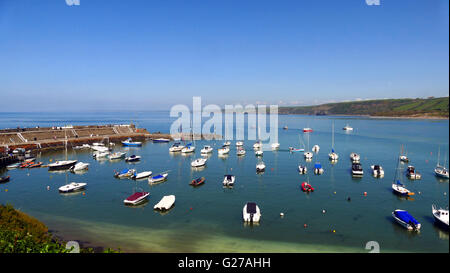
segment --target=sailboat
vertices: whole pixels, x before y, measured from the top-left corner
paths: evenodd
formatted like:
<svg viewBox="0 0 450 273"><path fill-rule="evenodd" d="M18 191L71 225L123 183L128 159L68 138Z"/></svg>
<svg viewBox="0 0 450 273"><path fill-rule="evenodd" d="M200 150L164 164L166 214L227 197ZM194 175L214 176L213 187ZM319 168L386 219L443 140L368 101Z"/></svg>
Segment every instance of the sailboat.
<svg viewBox="0 0 450 273"><path fill-rule="evenodd" d="M193 144L191 143L187 144L184 148L182 148L181 152L184 153L191 153L195 151L195 140L194 135L192 129L192 123L191 126L191 133Z"/></svg>
<svg viewBox="0 0 450 273"><path fill-rule="evenodd" d="M404 155L403 152L403 144L401 147L401 155L399 156L400 160L400 161L405 162L409 162L409 157L408 159L406 151Z"/></svg>
<svg viewBox="0 0 450 273"><path fill-rule="evenodd" d="M87 184L88 183L81 183L75 182L67 183L68 177L68 171L65 172L66 180L66 185L59 187L59 192L62 193L67 193L76 191L83 190ZM68 161L67 158L67 140L66 138L65 146L66 162ZM76 160L71 160L75 162L69 167L69 168L76 165L74 164L78 161ZM49 169L50 171L50 166Z"/></svg>
<svg viewBox="0 0 450 273"><path fill-rule="evenodd" d="M441 166L439 161L440 155L440 148L439 146L438 155L438 162L436 167L434 171L436 176L442 178L449 179L449 174L448 169L445 168L446 163L445 161L444 166Z"/></svg>
<svg viewBox="0 0 450 273"><path fill-rule="evenodd" d="M414 193L407 189L400 181L402 176L400 173L401 173L400 166L400 158L399 158L397 166L397 169L392 186L393 192L398 195L403 196L409 196L414 195Z"/></svg>
<svg viewBox="0 0 450 273"><path fill-rule="evenodd" d="M292 152L303 152L305 151L304 147L305 147L304 143L301 140L301 135L299 135L299 143L302 143L303 147L304 148L299 148L289 147L289 151Z"/></svg>
<svg viewBox="0 0 450 273"><path fill-rule="evenodd" d="M49 171L56 170L61 170L68 169L73 166L77 163L77 160L68 160L67 157L67 145L68 139L67 141L67 137L65 134L65 160L59 161L53 162L55 163L48 164Z"/></svg>
<svg viewBox="0 0 450 273"><path fill-rule="evenodd" d="M334 147L334 123L333 121L332 128L332 149L330 154L329 152L329 159L333 161L336 161L338 158L338 154L335 152Z"/></svg>
<svg viewBox="0 0 450 273"><path fill-rule="evenodd" d="M266 167L266 166L262 160L258 160L260 161L256 164L256 171L259 172L264 172Z"/></svg>

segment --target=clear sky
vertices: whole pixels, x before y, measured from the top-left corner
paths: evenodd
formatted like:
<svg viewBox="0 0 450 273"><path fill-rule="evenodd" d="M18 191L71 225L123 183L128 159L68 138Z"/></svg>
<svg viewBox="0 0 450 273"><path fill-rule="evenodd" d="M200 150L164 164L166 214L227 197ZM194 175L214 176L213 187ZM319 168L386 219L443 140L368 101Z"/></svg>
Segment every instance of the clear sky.
<svg viewBox="0 0 450 273"><path fill-rule="evenodd" d="M0 0L0 92L2 100L0 111L105 110L163 110L180 103L192 105L192 96L201 96L203 104L263 103L285 105L307 105L356 99L449 96L449 0L380 0L380 6L368 6L365 0L324 1L320 0L301 1L229 0L80 0L80 6L68 6L65 0Z"/></svg>

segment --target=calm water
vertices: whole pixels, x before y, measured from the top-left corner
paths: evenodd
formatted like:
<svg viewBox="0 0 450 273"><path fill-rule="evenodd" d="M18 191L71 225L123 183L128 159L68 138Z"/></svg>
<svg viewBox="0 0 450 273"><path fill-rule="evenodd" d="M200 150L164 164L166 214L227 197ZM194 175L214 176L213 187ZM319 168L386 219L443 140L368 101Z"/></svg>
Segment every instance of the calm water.
<svg viewBox="0 0 450 273"><path fill-rule="evenodd" d="M114 148L142 156L142 161L134 164L93 160L90 151L74 151L69 149L68 157L90 163L89 171L81 175L49 172L46 168L8 171L12 178L11 182L0 185L0 203L9 203L43 221L57 234L68 240L84 241L94 246L121 247L124 251L168 252L365 252L366 241L378 241L381 251L408 252L449 252L449 233L434 225L430 205L448 206L449 183L434 176L433 170L437 162L437 150L441 147L441 164L448 158L449 121L384 119L374 119L351 117L339 117L279 116L279 133L280 151L264 152L263 160L267 166L264 175L255 174L256 159L252 147L254 141L245 141L246 156L237 158L233 141L229 157L219 158L216 151L223 141L196 141L196 155L172 155L167 151L171 144L147 143L140 148ZM0 128L66 125L124 123L132 122L151 131L168 132L171 120L167 112L113 113L62 113L32 114L0 113ZM414 199L401 199L392 193L391 184L394 178L398 155L402 144L406 148L411 162L422 175L422 180L412 181L403 176L403 181L408 188L416 192ZM302 153L288 153L288 146L299 147L299 135L306 144L307 140L300 129L307 126L315 130L310 135L310 148L315 144L320 145L320 151L307 166L311 171L315 162L321 162L326 172L322 176L297 174L297 164L305 164ZM170 170L168 181L151 187L146 181L121 180L113 178L113 171L130 167L141 171L150 170L155 173ZM408 232L392 220L391 212L396 208L408 210L422 225L421 233ZM247 201L255 201L261 207L262 219L260 225L248 226L242 223L242 208ZM137 208L125 207L122 202L137 187L150 192L149 202ZM197 171L190 168L190 161L200 156L200 148L207 143L215 148L204 170ZM57 188L69 181L88 182L85 192L69 195L59 195ZM359 152L365 173L362 179L354 179L350 176L350 152ZM165 195L176 194L175 208L164 214L153 211L153 206ZM335 122L335 150L341 156L335 165L327 160L331 147L331 129ZM221 184L224 173L237 175L234 189L224 189ZM385 171L384 179L376 179L371 176L370 167L373 163L382 165ZM64 158L64 153L41 153L39 160L47 163L51 160ZM299 185L308 178L317 191L309 194L302 193ZM195 189L188 185L189 181L201 176L206 177L206 184ZM348 134L341 129L348 123L355 129ZM288 130L280 129L287 124Z"/></svg>

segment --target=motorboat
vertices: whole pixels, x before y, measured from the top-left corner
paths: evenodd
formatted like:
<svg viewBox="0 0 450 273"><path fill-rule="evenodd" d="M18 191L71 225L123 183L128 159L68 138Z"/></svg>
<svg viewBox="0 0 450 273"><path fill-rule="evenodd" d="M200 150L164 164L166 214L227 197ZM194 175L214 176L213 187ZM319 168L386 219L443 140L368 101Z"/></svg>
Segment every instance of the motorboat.
<svg viewBox="0 0 450 273"><path fill-rule="evenodd" d="M160 138L156 139L153 139L153 142L156 143L166 143L170 142L170 139L164 138Z"/></svg>
<svg viewBox="0 0 450 273"><path fill-rule="evenodd" d="M208 154L213 152L213 148L211 146L207 145L205 145L201 150L201 154Z"/></svg>
<svg viewBox="0 0 450 273"><path fill-rule="evenodd" d="M143 171L145 172L136 173L131 176L131 178L137 180L149 177L152 173L152 171Z"/></svg>
<svg viewBox="0 0 450 273"><path fill-rule="evenodd" d="M73 147L73 149L78 150L83 149L87 149L91 147L89 144L84 144L82 145L81 145Z"/></svg>
<svg viewBox="0 0 450 273"><path fill-rule="evenodd" d="M398 180L394 183L392 185L393 192L398 195L403 196L409 196L414 195L414 193L410 191Z"/></svg>
<svg viewBox="0 0 450 273"><path fill-rule="evenodd" d="M195 146L192 145L192 143L187 144L185 147L184 146L181 150L182 153L191 153L195 151Z"/></svg>
<svg viewBox="0 0 450 273"><path fill-rule="evenodd" d="M351 131L354 129L350 126L349 125L348 123L344 128L343 126L343 130L347 131Z"/></svg>
<svg viewBox="0 0 450 273"><path fill-rule="evenodd" d="M289 151L292 152L304 152L305 150L306 149L300 148L289 147Z"/></svg>
<svg viewBox="0 0 450 273"><path fill-rule="evenodd" d="M201 167L206 165L206 163L207 159L205 158L198 158L191 162L191 166L194 167Z"/></svg>
<svg viewBox="0 0 450 273"><path fill-rule="evenodd" d="M132 155L130 156L125 158L125 161L128 162L133 162L140 161L141 157L142 156Z"/></svg>
<svg viewBox="0 0 450 273"><path fill-rule="evenodd" d="M199 177L201 178L193 179L189 184L195 187L196 186L203 185L205 181L205 177Z"/></svg>
<svg viewBox="0 0 450 273"><path fill-rule="evenodd" d="M310 192L314 191L314 188L307 182L303 182L301 185L302 190L305 192Z"/></svg>
<svg viewBox="0 0 450 273"><path fill-rule="evenodd" d="M148 182L151 184L152 184L164 181L167 179L168 175L168 173L161 173L163 174L154 175L156 176L151 176L148 178Z"/></svg>
<svg viewBox="0 0 450 273"><path fill-rule="evenodd" d="M383 166L377 165L371 165L372 172L373 176L378 177L383 177L384 175L384 171L382 167Z"/></svg>
<svg viewBox="0 0 450 273"><path fill-rule="evenodd" d="M72 182L68 184L63 186L59 187L59 192L63 193L67 193L77 191L84 189L87 184L88 183L82 183Z"/></svg>
<svg viewBox="0 0 450 273"><path fill-rule="evenodd" d="M409 158L405 155L400 155L399 159L401 159L399 160L406 163L409 162Z"/></svg>
<svg viewBox="0 0 450 273"><path fill-rule="evenodd" d="M69 169L74 172L83 170L88 169L89 165L89 163L79 162L77 163Z"/></svg>
<svg viewBox="0 0 450 273"><path fill-rule="evenodd" d="M254 149L259 149L263 146L262 145L261 141L258 141L254 143L253 146Z"/></svg>
<svg viewBox="0 0 450 273"><path fill-rule="evenodd" d="M237 147L243 146L245 144L241 141L237 141L236 144Z"/></svg>
<svg viewBox="0 0 450 273"><path fill-rule="evenodd" d="M256 150L255 153L256 156L263 156L263 151L261 150Z"/></svg>
<svg viewBox="0 0 450 273"><path fill-rule="evenodd" d="M223 184L225 186L233 186L235 181L235 177L234 175L226 174L228 175L224 175Z"/></svg>
<svg viewBox="0 0 450 273"><path fill-rule="evenodd" d="M96 152L101 153L109 153L109 148L104 146L98 145L93 145L89 147Z"/></svg>
<svg viewBox="0 0 450 273"><path fill-rule="evenodd" d="M309 132L313 132L313 129L308 127L304 128L303 127L303 131L304 133Z"/></svg>
<svg viewBox="0 0 450 273"><path fill-rule="evenodd" d="M57 161L53 163L48 164L47 166L49 171L56 170L61 170L68 169L73 166L77 163L77 160L64 160L60 161Z"/></svg>
<svg viewBox="0 0 450 273"><path fill-rule="evenodd" d="M109 160L116 160L125 158L126 153L124 152L115 152L111 154L109 154Z"/></svg>
<svg viewBox="0 0 450 273"><path fill-rule="evenodd" d="M436 223L447 229L449 228L449 212L448 208L446 209L439 208L439 210L433 203L432 208L432 213Z"/></svg>
<svg viewBox="0 0 450 273"><path fill-rule="evenodd" d="M259 222L261 217L261 214L260 209L257 205L257 204L252 202L248 202L243 208L243 218L244 222L254 223L255 222Z"/></svg>
<svg viewBox="0 0 450 273"><path fill-rule="evenodd" d="M410 165L407 168L406 172L406 176L410 179L421 179L421 174L417 172L414 166Z"/></svg>
<svg viewBox="0 0 450 273"><path fill-rule="evenodd" d="M392 211L392 215L397 222L402 226L409 230L419 231L421 227L421 224L411 215L405 210L402 210L398 209L393 212Z"/></svg>
<svg viewBox="0 0 450 273"><path fill-rule="evenodd" d="M356 153L352 152L350 155L350 158L352 162L356 163L360 161L360 155Z"/></svg>
<svg viewBox="0 0 450 273"><path fill-rule="evenodd" d="M115 171L114 173L114 177L119 178L125 178L132 177L136 172L136 170L134 169L123 169L122 171L118 172Z"/></svg>
<svg viewBox="0 0 450 273"><path fill-rule="evenodd" d="M237 155L240 156L247 154L246 153L245 149L241 147L237 149Z"/></svg>
<svg viewBox="0 0 450 273"><path fill-rule="evenodd" d="M17 168L19 168L22 163L18 162L16 163L11 164L5 167L8 169L9 170Z"/></svg>
<svg viewBox="0 0 450 273"><path fill-rule="evenodd" d="M228 154L230 150L228 146L223 145L222 147L218 149L218 153L219 155L223 155Z"/></svg>
<svg viewBox="0 0 450 273"><path fill-rule="evenodd" d="M155 210L159 210L163 211L168 210L174 205L175 201L175 195L167 195L169 196L164 196L154 207Z"/></svg>
<svg viewBox="0 0 450 273"><path fill-rule="evenodd" d="M275 149L279 149L280 145L280 143L272 143L271 146L271 148L275 150Z"/></svg>
<svg viewBox="0 0 450 273"><path fill-rule="evenodd" d="M133 139L129 138L126 140L121 142L123 146L134 147L138 147L142 146L142 142L136 142L131 140Z"/></svg>
<svg viewBox="0 0 450 273"><path fill-rule="evenodd" d="M320 163L316 163L314 166L314 174L319 175L323 174L324 170L321 164Z"/></svg>
<svg viewBox="0 0 450 273"><path fill-rule="evenodd" d="M313 152L318 153L320 149L320 146L318 145L314 145L312 148L312 150Z"/></svg>
<svg viewBox="0 0 450 273"><path fill-rule="evenodd" d="M10 176L6 176L4 177L0 177L0 183L5 183L10 181Z"/></svg>
<svg viewBox="0 0 450 273"><path fill-rule="evenodd" d="M284 130L287 130L288 128L287 124L286 126L283 127Z"/></svg>
<svg viewBox="0 0 450 273"><path fill-rule="evenodd" d="M353 176L362 176L364 172L363 171L362 167L360 163L356 162L357 163L352 163L351 171Z"/></svg>
<svg viewBox="0 0 450 273"><path fill-rule="evenodd" d="M230 146L231 144L231 142L229 141L225 141L223 144L223 146Z"/></svg>
<svg viewBox="0 0 450 273"><path fill-rule="evenodd" d="M181 152L184 147L180 142L178 142L174 143L169 149L169 152Z"/></svg>
<svg viewBox="0 0 450 273"><path fill-rule="evenodd" d="M261 172L265 171L266 165L265 166L264 162L260 161L262 162L257 163L256 166L256 170L257 172Z"/></svg>
<svg viewBox="0 0 450 273"><path fill-rule="evenodd" d="M304 155L305 159L310 160L313 158L313 153L311 152L304 152Z"/></svg>
<svg viewBox="0 0 450 273"><path fill-rule="evenodd" d="M99 159L108 157L109 153L110 155L109 151L105 152L94 152L93 154L93 158L97 159L97 160Z"/></svg>
<svg viewBox="0 0 450 273"><path fill-rule="evenodd" d="M307 167L304 165L299 165L298 168L299 173L302 174L306 174L307 172Z"/></svg>
<svg viewBox="0 0 450 273"><path fill-rule="evenodd" d="M151 194L148 192L142 191L138 191L129 196L128 198L123 201L125 205L133 205L131 206L137 205L147 200L147 197Z"/></svg>

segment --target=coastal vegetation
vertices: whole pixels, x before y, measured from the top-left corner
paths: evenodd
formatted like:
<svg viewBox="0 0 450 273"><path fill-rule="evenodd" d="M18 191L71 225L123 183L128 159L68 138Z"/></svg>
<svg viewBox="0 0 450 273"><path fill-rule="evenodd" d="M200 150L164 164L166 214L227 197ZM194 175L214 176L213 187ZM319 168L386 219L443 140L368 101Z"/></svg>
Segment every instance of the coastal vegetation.
<svg viewBox="0 0 450 273"><path fill-rule="evenodd" d="M40 221L22 212L15 209L10 204L6 205L0 204L0 253L69 253L72 249L66 249L65 242L60 241L49 233L48 228ZM80 248L80 253L92 253L95 251L91 248ZM105 253L121 252L109 248L102 251Z"/></svg>
<svg viewBox="0 0 450 273"><path fill-rule="evenodd" d="M394 99L372 100L332 103L325 104L314 106L303 106L281 107L278 109L279 114L292 114L315 115L363 115L385 117L419 117L424 118L428 117L449 118L449 97L442 97L438 98L430 97L425 99L420 98L412 99Z"/></svg>

